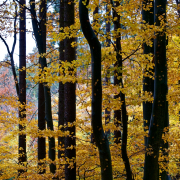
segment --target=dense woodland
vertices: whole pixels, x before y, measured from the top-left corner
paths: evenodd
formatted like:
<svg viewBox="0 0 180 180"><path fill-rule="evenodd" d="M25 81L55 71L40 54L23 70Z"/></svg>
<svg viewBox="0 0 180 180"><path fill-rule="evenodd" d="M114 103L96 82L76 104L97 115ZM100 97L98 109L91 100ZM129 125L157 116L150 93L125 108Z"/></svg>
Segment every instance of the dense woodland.
<svg viewBox="0 0 180 180"><path fill-rule="evenodd" d="M0 175L0 179L34 179L96 180L126 179L131 180L173 180L180 179L180 52L180 1L164 0L81 0L77 1L65 0L29 0L3 0L0 5L0 40L7 49L5 58L0 60ZM31 54L26 54L27 33L31 33L36 43L34 50ZM19 65L15 65L14 56L14 50L19 40ZM27 27L27 22L30 18L33 28ZM6 41L9 36L12 40L12 47Z"/></svg>

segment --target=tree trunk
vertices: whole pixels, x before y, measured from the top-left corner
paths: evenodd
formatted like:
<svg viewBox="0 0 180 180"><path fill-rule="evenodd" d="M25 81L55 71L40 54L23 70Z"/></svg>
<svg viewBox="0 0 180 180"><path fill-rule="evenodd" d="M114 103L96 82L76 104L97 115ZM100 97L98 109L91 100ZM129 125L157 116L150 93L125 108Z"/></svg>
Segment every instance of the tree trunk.
<svg viewBox="0 0 180 180"><path fill-rule="evenodd" d="M0 35L0 38L3 42L7 49L8 53L10 57L12 72L15 84L16 91L17 95L18 98L19 96L19 85L17 76L14 63L14 59L13 57L16 44L17 38L17 30L16 25L18 13L17 12L17 5L16 3L14 8L15 8L14 26L14 37L13 37L14 39L13 44L11 52L9 48L9 47L5 39Z"/></svg>
<svg viewBox="0 0 180 180"><path fill-rule="evenodd" d="M111 113L110 111L110 107L106 107L108 108L105 108L105 125L107 125L109 123L111 118L110 113ZM109 19L107 19L105 20L109 22L107 23L106 21L106 35L109 34L110 34L110 24ZM107 74L105 78L106 84L107 86L110 82L109 72L107 72ZM106 44L107 43L106 47L110 47L111 41L108 37L106 40ZM106 14L107 12L109 17L110 15L110 9L109 11L108 6L106 3ZM110 129L107 131L106 132L109 140L110 138ZM109 102L110 102L109 98L110 100L109 94L108 97L107 96Z"/></svg>
<svg viewBox="0 0 180 180"><path fill-rule="evenodd" d="M95 19L95 15L98 14L99 6L98 8L98 4L93 12L93 23L97 23L97 20ZM93 132L91 134L91 143L95 143L95 140ZM95 34L99 35L98 34L98 31L97 33L94 29ZM91 123L91 128L92 126L92 121Z"/></svg>
<svg viewBox="0 0 180 180"><path fill-rule="evenodd" d="M123 128L122 141L121 148L122 158L125 166L127 179L130 180L134 179L133 178L132 170L131 169L129 159L127 153L127 145L128 127L128 118L126 106L125 99L125 94L121 92L120 93L118 96L119 97L120 95L121 103L122 103L121 108L121 113L119 109L117 113L119 119L117 119L117 125L120 125L121 119L121 114L122 116L122 122ZM122 70L123 68L121 50L122 52L121 45L121 35L120 31L117 35L116 33L116 56L117 62L115 65L119 67L117 68L121 68L121 72L117 73L116 78L121 78L118 80L119 79L115 79L118 84L123 88ZM119 14L114 10L113 13L113 17L117 17L117 19L118 20L114 21L114 27L116 31L120 28L121 28L120 19L121 18ZM116 7L120 6L119 2L116 2ZM119 143L119 137L116 138L117 143ZM120 133L115 136L122 134Z"/></svg>
<svg viewBox="0 0 180 180"><path fill-rule="evenodd" d="M32 20L32 23L34 35L36 40L39 53L40 54L44 54L43 39L41 29L38 25L39 25L39 22L37 21L37 17L35 9L35 2L34 0L30 0L30 4ZM45 106L45 116L47 124L47 128L52 131L54 131L52 116L51 101L51 96L50 89L47 85L47 83L44 83L44 88ZM49 157L53 162L55 159L55 138L53 137L48 137L49 145ZM40 56L40 61L42 69L43 71L46 66L47 68L47 64L45 56L41 57ZM55 174L56 169L56 165L52 162L50 165L50 172L54 174Z"/></svg>
<svg viewBox="0 0 180 180"><path fill-rule="evenodd" d="M59 129L64 132L64 84L61 82L59 82L59 106L58 115L59 119L58 123ZM60 3L60 21L60 28L64 28L64 0L61 0ZM60 43L59 52L60 64L61 66L61 61L64 61L64 40L61 40ZM64 136L62 137L63 136L59 137L58 138L58 146L61 148L65 148ZM59 160L65 156L61 155L65 153L65 151L63 150L58 150L58 154L59 162L62 162ZM64 169L64 165L60 164L59 163L59 168ZM64 30L60 30L60 33L64 32L62 31ZM61 126L63 127L60 128L60 126Z"/></svg>
<svg viewBox="0 0 180 180"><path fill-rule="evenodd" d="M115 68L119 67L118 66L118 61L119 63L122 59L122 57L120 53L121 49L121 33L119 32L116 36L116 43L115 41L116 45L116 60L117 60L115 64L114 65ZM117 109L119 110L114 110L114 123L116 127L120 127L122 122L121 115L121 108ZM114 10L113 12L113 17L117 17L117 18L116 22L114 22L114 31L116 32L121 25L120 24L120 17ZM121 131L117 130L116 130L114 132L114 143L119 144L120 144L121 136ZM120 85L119 82L118 77L122 76L122 73L118 73L115 69L114 74L114 86ZM120 91L118 94L114 96L114 99L120 99ZM116 6L119 6L119 2L116 2Z"/></svg>
<svg viewBox="0 0 180 180"><path fill-rule="evenodd" d="M80 0L79 5L79 12L81 27L85 37L87 40L89 44L91 52L91 56L92 78L92 103L91 107L92 111L92 127L95 140L97 146L99 151L100 162L101 170L101 179L104 180L112 180L112 171L111 158L108 139L104 132L102 124L102 95L101 74L101 46L90 24L88 13L87 5L89 4L89 0L86 1L85 4Z"/></svg>
<svg viewBox="0 0 180 180"><path fill-rule="evenodd" d="M24 163L27 162L26 145L26 134L22 133L21 131L25 130L26 126L26 125L24 121L26 118L26 69L24 69L22 70L22 68L26 68L26 16L25 7L21 5L20 6L20 20L19 27L20 31L19 44L19 69L21 69L19 72L19 100L22 107L19 107L19 119L20 117L19 128L20 133L19 136L19 159L18 157L19 164L24 166L23 162ZM20 175L27 170L24 169L21 169L20 167L19 171L19 175ZM24 0L20 0L20 3L24 5L27 2Z"/></svg>
<svg viewBox="0 0 180 180"><path fill-rule="evenodd" d="M38 94L38 129L40 130L44 130L46 129L45 114L45 105L44 90L43 83L39 83ZM43 52L47 53L46 52L46 0L41 0L40 5L40 12L39 10L40 18L41 22L40 25L43 41ZM42 160L46 158L46 138L42 137L38 137L38 161ZM40 175L41 174L45 173L45 164L43 163L38 162L38 166L41 166L39 170ZM39 62L40 64L40 60L39 58Z"/></svg>
<svg viewBox="0 0 180 180"><path fill-rule="evenodd" d="M73 166L70 166L70 162L65 165L65 180L76 180L76 134L75 130L76 114L76 96L75 91L76 87L76 83L68 82L67 81L64 85L64 117L65 125L68 126L64 129L70 133L66 138L65 136L65 153L66 161L68 158L71 163L73 162ZM74 24L74 3L69 0L64 0L64 27L68 27ZM64 41L64 45L65 49L64 58L67 62L71 62L76 59L75 52L75 48L71 47L71 43L75 41L75 40L74 36L70 38L66 38ZM71 149L67 147L73 146L73 148ZM68 69L72 71L74 70L72 69Z"/></svg>
<svg viewBox="0 0 180 180"><path fill-rule="evenodd" d="M145 7L151 3L152 3L152 7L149 10L149 11L143 9L142 12L142 20L146 21L149 25L153 25L154 23L154 2L149 0L144 0L142 4L143 7ZM143 102L143 111L144 127L145 133L149 128L150 122L152 110L152 103L147 101L145 102ZM152 94L153 96L154 86L154 80L152 78L144 76L143 79L143 92L153 93ZM154 54L154 49L153 45L152 48L145 43L143 45L144 49L143 53L145 54L149 54L150 53ZM154 71L154 69L146 70L146 68L145 67L144 73L152 71L153 73ZM145 146L147 146L147 137L145 137ZM153 42L153 39L152 40Z"/></svg>
<svg viewBox="0 0 180 180"><path fill-rule="evenodd" d="M168 103L166 97L168 92L167 79L167 70L166 47L166 28L161 25L162 31L157 32L156 34L156 38L154 42L154 51L155 69L154 92L154 99L153 104L150 124L149 129L149 136L147 142L147 151L145 157L144 176L144 180L158 180L159 178L159 167L158 163L159 153L160 147L164 147L165 143L163 146L162 143L162 137L163 131L165 127L168 127ZM160 16L164 18L164 24L166 21L166 5L167 1L156 0L155 3L154 21L160 29L160 25L161 21L159 19ZM147 153L150 149L151 147L151 154Z"/></svg>

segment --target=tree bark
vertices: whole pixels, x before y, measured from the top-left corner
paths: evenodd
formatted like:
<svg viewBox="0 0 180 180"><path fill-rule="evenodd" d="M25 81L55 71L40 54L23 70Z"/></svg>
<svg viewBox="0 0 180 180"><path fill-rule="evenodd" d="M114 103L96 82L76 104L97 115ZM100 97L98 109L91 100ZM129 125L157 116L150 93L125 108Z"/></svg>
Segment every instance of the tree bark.
<svg viewBox="0 0 180 180"><path fill-rule="evenodd" d="M128 155L127 154L127 146L128 128L128 118L125 99L125 94L121 92L120 92L118 96L116 97L120 97L122 105L121 104L121 109L116 112L118 116L117 117L117 125L119 126L122 119L123 130L122 137L121 151L122 155L122 157L123 161L125 166L127 179L130 180L134 179L133 178L132 170L131 169ZM115 65L116 67L121 68L121 72L117 73L115 81L116 82L123 88L122 70L123 68L122 60L122 56L121 51L122 51L121 46L121 33L119 32L120 33L116 34L116 56L117 61ZM119 14L114 9L113 12L113 17L117 17L117 19L118 20L114 21L114 27L116 31L120 28L121 28L120 19L121 18ZM120 5L119 2L116 2L115 6L111 0L113 7L117 7ZM119 143L119 137L116 138L117 143ZM121 135L121 133L117 134L115 135ZM122 118L121 120L121 116L122 114ZM119 81L118 79L119 77Z"/></svg>
<svg viewBox="0 0 180 180"><path fill-rule="evenodd" d="M40 130L44 130L46 129L45 112L45 105L44 90L43 83L39 83L38 94L38 129ZM46 52L46 0L41 0L40 5L40 11L39 11L41 23L40 24L41 31L42 35L43 43L43 52L47 53ZM40 166L39 172L40 174L44 174L45 172L45 163L41 163L40 160L42 160L46 158L46 138L44 137L38 137L38 166ZM39 59L39 64L40 62L40 57Z"/></svg>
<svg viewBox="0 0 180 180"><path fill-rule="evenodd" d="M101 170L101 179L104 180L112 180L112 171L111 158L108 139L104 132L102 124L102 95L101 74L101 46L90 24L88 13L87 5L89 4L89 0L86 1L84 5L81 0L79 2L79 12L81 27L85 37L87 40L89 44L91 53L91 57L92 77L92 103L91 107L92 111L92 127L95 140L97 146L99 151L100 162Z"/></svg>
<svg viewBox="0 0 180 180"><path fill-rule="evenodd" d="M93 12L93 23L97 23L97 20L95 19L95 15L98 14L99 6L98 8L98 4ZM91 143L95 143L95 140L93 132L91 134ZM99 35L98 34L98 31L97 33L94 29L95 34ZM92 121L91 123L91 128L92 126Z"/></svg>
<svg viewBox="0 0 180 180"><path fill-rule="evenodd" d="M106 107L108 108L105 108L105 125L107 125L110 121L111 118L110 113L111 115L110 107ZM109 34L110 34L110 24L109 19L107 19L105 20L109 22L107 23L106 21L106 35ZM108 85L110 80L109 73L108 71L107 74L105 78L106 84L107 85ZM106 47L110 47L111 41L108 37L106 40L107 45L106 46ZM109 11L108 6L106 3L106 14L107 12L109 17L110 15L110 9ZM109 140L110 138L110 129L106 131L106 133L108 137ZM109 102L110 102L110 98L108 94L108 98L107 96Z"/></svg>
<svg viewBox="0 0 180 180"><path fill-rule="evenodd" d="M154 2L149 0L144 0L142 4L143 7L145 7L151 3L152 3L152 7L149 10L149 11L142 9L142 20L146 21L149 25L153 25L154 23ZM143 111L144 127L145 133L149 128L150 122L152 110L152 103L147 101L145 102L143 102ZM144 76L143 79L143 92L153 93L152 94L153 96L154 86L154 80L152 78ZM150 47L145 42L143 45L144 49L143 53L145 54L149 54L150 53L154 54L154 46ZM151 69L147 71L145 67L144 73L151 71L154 72L154 69ZM145 137L145 146L147 146L147 137ZM152 40L153 42L153 39Z"/></svg>
<svg viewBox="0 0 180 180"><path fill-rule="evenodd" d="M121 49L121 33L119 32L116 36L116 43L115 41L116 45L115 49L116 51L116 60L117 60L115 64L114 65L115 68L116 68L120 65L118 64L122 59L122 57L120 53ZM122 122L121 115L121 108L117 109L119 110L114 110L114 123L116 127L120 127ZM117 17L116 23L115 21L114 24L114 30L116 31L121 27L120 22L120 17L115 11L114 9L113 13L113 17ZM116 130L114 132L114 143L119 144L120 144L121 136L121 131L117 130ZM114 73L114 86L121 85L118 83L120 83L118 79L118 77L121 77L122 79L122 73L118 73L115 69ZM114 99L120 99L120 91L118 94L114 96ZM116 2L116 6L119 6L119 2Z"/></svg>
<svg viewBox="0 0 180 180"><path fill-rule="evenodd" d="M155 69L154 92L154 99L153 104L150 124L149 129L149 136L147 142L147 151L145 155L144 178L144 180L158 180L159 178L159 169L158 162L160 146L164 148L165 143L163 146L162 144L162 137L163 131L165 127L168 127L168 103L166 97L168 92L167 79L167 70L166 47L166 30L165 26L161 27L162 25L160 25L161 21L159 19L160 16L163 17L163 23L167 22L166 21L166 5L167 1L156 0L154 5L155 9L154 14L154 21L159 28L162 27L162 31L158 31L156 34L156 38L154 41L154 51ZM151 147L151 154L147 153L150 149Z"/></svg>
<svg viewBox="0 0 180 180"><path fill-rule="evenodd" d="M22 107L19 107L19 119L20 117L19 128L20 133L19 136L19 159L18 157L19 165L24 165L24 163L27 162L26 145L26 134L23 132L21 131L24 131L26 127L26 125L24 121L26 118L26 69L22 69L22 68L26 68L26 16L25 7L21 5L20 6L20 18L19 27L20 31L19 44L19 69L22 71L19 71L19 97L20 105L22 105ZM23 169L20 168L18 172L19 172L19 176L27 170ZM20 3L24 5L27 2L24 0L20 0Z"/></svg>
<svg viewBox="0 0 180 180"><path fill-rule="evenodd" d="M64 85L64 121L66 126L65 131L69 131L69 135L65 137L65 156L67 161L69 159L70 162L65 165L65 180L76 180L76 133L75 129L76 115L76 96L75 91L76 87L76 83L68 82L67 81ZM74 24L74 20L75 16L74 11L74 2L73 2L69 0L64 0L64 27L69 27ZM64 59L71 63L72 61L76 59L75 52L75 48L71 47L71 43L75 41L75 40L74 36L70 38L66 38L64 41L65 52L64 55ZM70 166L70 164L71 162L74 165ZM68 70L73 71L73 68ZM68 147L72 147L73 146L72 150Z"/></svg>
<svg viewBox="0 0 180 180"><path fill-rule="evenodd" d="M59 107L58 113L59 122L58 120L59 131L60 130L64 132L64 84L61 82L59 82L59 104L58 109ZM61 150L59 150L58 149L58 154L59 162L61 162L60 159L62 159L64 156L65 151L66 150L62 150L62 148L64 149L65 147L65 137L63 136L59 137L58 138L58 145ZM63 28L60 32L61 34L63 31L64 27L64 0L61 0L60 3L60 14L60 28ZM59 51L59 55L60 61L59 63L61 67L61 61L64 61L64 40L61 40L59 46L60 44ZM59 163L59 168L64 169L64 165L60 164ZM61 125L61 129L60 127Z"/></svg>
<svg viewBox="0 0 180 180"><path fill-rule="evenodd" d="M44 53L43 40L41 29L39 26L39 22L37 21L37 17L35 9L35 2L34 0L30 0L30 6L31 10L32 22L33 30L37 45L39 53L39 54L43 54ZM45 106L45 116L47 124L47 128L52 131L54 131L52 116L51 101L51 96L50 89L47 85L47 83L44 83L44 88ZM49 145L49 157L53 162L55 159L55 138L53 137L48 137ZM45 56L41 57L40 56L40 61L42 70L44 70L45 67L47 67L47 64ZM55 174L56 169L56 165L52 162L50 165L50 172L54 174Z"/></svg>

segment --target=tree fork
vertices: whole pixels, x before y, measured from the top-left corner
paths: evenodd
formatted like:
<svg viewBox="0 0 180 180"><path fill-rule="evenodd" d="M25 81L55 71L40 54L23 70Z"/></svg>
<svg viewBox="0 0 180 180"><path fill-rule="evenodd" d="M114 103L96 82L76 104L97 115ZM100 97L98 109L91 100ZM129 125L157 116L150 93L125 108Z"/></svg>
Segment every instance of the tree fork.
<svg viewBox="0 0 180 180"><path fill-rule="evenodd" d="M122 141L121 148L122 158L125 166L127 179L129 180L133 180L133 176L132 171L130 165L129 158L127 154L127 146L128 128L128 118L125 99L125 94L121 92L117 96L119 97L120 95L121 102L122 104L120 110L119 110L116 112L118 116L117 115L117 120L122 121L123 128L123 132L121 136ZM122 70L123 66L122 61L123 63L121 52L122 51L121 44L121 33L119 32L116 39L116 59L117 61L115 65L116 67L121 68L121 72L118 73L118 77L120 77L119 81L117 77L115 77L115 82L116 83L123 87ZM120 28L121 28L120 19L121 18L119 14L113 9L113 17L117 17L117 19L118 20L114 21L114 29L117 30ZM119 2L116 2L116 5L114 5L113 1L110 1L114 9L115 6L117 7L120 5ZM119 141L117 141L119 137L116 138L117 143L119 143ZM120 124L118 121L117 123L118 127ZM122 114L122 118L121 120L121 116ZM116 136L119 134L115 134Z"/></svg>
<svg viewBox="0 0 180 180"><path fill-rule="evenodd" d="M39 53L40 54L46 53L44 52L43 43L43 39L41 29L38 25L39 23L37 19L37 17L35 9L35 2L34 0L30 0L30 4L32 20L32 23L34 34L36 40ZM50 88L46 85L48 84L44 83L44 88L45 106L45 111L47 126L47 128L51 130L52 131L54 131L52 116L51 101L51 97ZM53 162L55 159L55 138L53 137L48 137L49 145L49 157ZM47 67L47 64L45 56L41 57L40 56L40 61L42 70L44 70L45 67ZM56 165L52 162L50 165L50 172L54 174L55 174L56 170Z"/></svg>
<svg viewBox="0 0 180 180"><path fill-rule="evenodd" d="M155 0L154 9L154 21L159 28L162 28L162 30L156 33L156 38L154 41L154 51L155 69L154 92L154 99L153 104L150 124L149 131L149 136L147 142L147 150L148 152L148 148L152 148L151 153L149 155L147 151L145 155L144 176L144 180L158 180L159 178L159 162L158 164L159 153L160 147L164 147L168 145L169 144L164 144L164 141L162 144L162 137L163 131L166 126L167 128L169 123L168 114L168 103L166 97L168 92L167 79L167 70L166 47L166 29L165 25L166 21L166 5L167 1ZM160 21L159 17L163 17L162 21L161 19ZM165 175L163 174L163 176L167 176ZM163 27L159 27L162 26L163 24ZM167 177L163 178L164 179Z"/></svg>

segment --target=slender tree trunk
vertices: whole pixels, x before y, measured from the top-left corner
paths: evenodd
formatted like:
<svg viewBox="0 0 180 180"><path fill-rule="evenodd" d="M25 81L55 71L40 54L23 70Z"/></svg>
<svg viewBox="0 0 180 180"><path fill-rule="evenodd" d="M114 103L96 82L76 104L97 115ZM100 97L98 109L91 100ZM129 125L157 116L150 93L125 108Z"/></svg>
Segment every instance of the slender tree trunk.
<svg viewBox="0 0 180 180"><path fill-rule="evenodd" d="M64 119L66 127L65 130L70 132L70 134L66 137L65 138L65 153L66 161L68 158L71 163L73 162L73 166L70 166L70 162L65 165L65 180L76 180L76 134L75 130L76 114L76 96L75 91L76 87L76 83L68 82L67 81L64 85ZM74 2L73 2L69 0L64 0L64 27L68 27L74 24L74 20L75 16L74 11ZM75 52L75 48L71 47L71 43L75 41L75 40L75 37L67 38L64 41L65 52L64 55L64 59L68 61L69 62L71 62L76 59ZM72 150L68 147L73 146ZM68 69L72 71L74 70L72 69Z"/></svg>
<svg viewBox="0 0 180 180"><path fill-rule="evenodd" d="M20 120L19 125L19 132L20 130L19 137L19 156L18 160L20 165L23 165L23 163L27 162L26 145L26 134L22 132L21 131L25 130L26 126L25 122L26 116L26 69L24 69L22 70L22 68L26 68L26 16L25 7L21 5L20 6L20 21L19 26L20 30L19 45L19 69L21 69L19 72L19 100L22 107L19 107L19 116ZM24 169L21 169L20 167L19 174L20 175L27 170ZM26 4L26 1L24 0L20 0L20 3L24 5Z"/></svg>
<svg viewBox="0 0 180 180"><path fill-rule="evenodd" d="M143 9L142 12L142 20L146 21L149 25L153 25L154 23L154 2L149 0L144 0L142 4L142 5L144 8L148 6L151 2L152 3L152 7L149 10L149 11ZM145 102L143 102L143 113L144 125L144 129L146 132L149 128L151 116L152 110L152 103L147 101ZM152 93L153 96L154 86L154 80L152 78L144 76L143 79L143 91L145 92ZM143 45L144 49L143 53L145 54L149 54L150 53L154 54L154 49L153 45L152 48L145 43ZM154 69L147 70L145 67L144 73L152 71L153 73L154 71ZM145 137L145 146L147 146L147 137ZM153 39L152 40L153 42Z"/></svg>
<svg viewBox="0 0 180 180"><path fill-rule="evenodd" d="M147 151L145 157L144 176L144 180L158 180L159 178L159 167L158 162L160 146L161 147L167 146L164 143L162 146L162 139L163 129L168 126L168 103L166 97L168 92L167 79L167 70L166 47L166 30L165 26L160 28L163 30L156 33L156 38L154 42L154 50L155 70L154 93L154 98L151 118L149 130L149 136L147 142L148 146L147 147ZM163 21L165 24L166 20L166 5L167 1L155 0L154 22L155 22L158 27L163 26L159 24L162 22L159 19L160 16L164 18ZM151 147L151 153L149 154L148 152Z"/></svg>
<svg viewBox="0 0 180 180"><path fill-rule="evenodd" d="M119 67L118 66L118 61L119 59L119 63L122 59L122 57L120 53L121 49L121 35L119 32L116 36L116 58L117 60L115 64L114 65L115 68ZM117 110L114 110L114 123L116 127L120 127L121 125L122 120L121 117L121 108ZM116 23L115 21L114 23L114 30L117 31L120 26L120 17L114 10L113 13L113 17L117 17ZM115 130L114 133L114 143L119 144L121 139L121 132L117 130ZM118 77L122 76L122 73L118 73L115 69L114 74L114 86L120 85L119 82ZM120 93L118 93L118 94L114 96L114 99L120 99ZM116 2L116 6L119 6L119 2Z"/></svg>
<svg viewBox="0 0 180 180"><path fill-rule="evenodd" d="M64 84L61 82L59 82L59 108L58 112L59 112L58 116L59 118L58 125L60 130L64 132ZM61 148L65 148L64 136L62 137L58 137L58 145L61 149L61 150L58 150L58 154L59 162L62 162L59 160L65 156L61 155L65 153L65 151ZM60 21L60 28L64 28L64 0L61 0L60 3ZM60 64L61 66L61 61L64 61L64 40L62 40L61 42L60 40L59 55L60 60ZM59 168L63 168L64 170L64 165L60 164L59 163ZM64 30L60 30L60 33L64 32L62 31ZM61 129L60 127L61 125Z"/></svg>
<svg viewBox="0 0 180 180"><path fill-rule="evenodd" d="M97 20L95 19L95 15L98 14L99 7L97 6L99 5L97 5L93 13L93 23L97 23ZM91 134L91 143L95 143L95 140L93 132ZM97 33L94 29L95 34L99 35L98 34L98 31ZM92 120L91 122L91 128L92 126Z"/></svg>
<svg viewBox="0 0 180 180"><path fill-rule="evenodd" d="M46 129L45 114L45 105L44 90L43 83L39 83L38 94L38 126L39 130L44 130ZM40 12L39 10L40 18L41 22L40 25L43 41L43 52L47 53L46 52L46 0L41 0L40 5ZM46 138L42 137L38 137L38 161L42 160L46 158ZM40 175L41 174L45 173L45 164L40 162L38 162L38 165L41 166L39 170ZM40 60L39 58L39 62L40 64Z"/></svg>
<svg viewBox="0 0 180 180"><path fill-rule="evenodd" d="M17 30L16 25L18 13L17 12L17 5L16 3L14 8L15 8L14 26L14 37L13 37L14 39L13 44L11 52L9 48L9 47L5 39L0 35L0 38L3 42L7 49L7 51L10 57L12 72L15 84L16 91L17 95L18 98L19 96L19 85L17 76L14 63L14 59L13 57L16 44L17 38Z"/></svg>
<svg viewBox="0 0 180 180"><path fill-rule="evenodd" d="M91 52L91 56L92 78L92 103L91 107L92 111L92 124L93 132L96 144L98 148L99 152L101 171L101 179L104 180L112 180L112 173L111 156L110 152L108 139L104 132L102 124L102 95L101 74L101 46L99 41L91 27L88 15L88 11L87 6L89 4L89 0L86 1L85 4L80 0L79 5L79 12L81 27L85 37L87 40L90 47Z"/></svg>
<svg viewBox="0 0 180 180"><path fill-rule="evenodd" d="M121 114L122 116L122 122L123 128L122 141L121 148L122 158L125 166L127 179L130 180L134 179L133 178L132 170L131 169L129 159L127 153L127 145L128 127L128 118L125 99L125 94L121 92L120 93L118 97L120 96L121 102L122 103L121 108L121 112L117 112L117 118L121 118ZM116 78L120 78L119 80L115 79L115 83L117 81L118 84L123 87L122 70L123 68L121 50L122 52L121 45L121 34L120 32L116 34L116 54L117 64L116 62L115 66L118 66L118 68L121 68L121 72L117 73ZM116 31L121 27L120 20L120 16L114 9L113 13L113 17L117 17L117 19L118 20L114 21L114 27ZM121 119L117 119L117 125L120 125ZM117 7L120 5L117 1L115 6ZM117 143L119 143L119 137L116 138ZM115 136L120 135L121 135L120 133Z"/></svg>
<svg viewBox="0 0 180 180"><path fill-rule="evenodd" d="M108 108L105 108L105 125L107 125L110 121L111 117L110 114L111 113L110 111L110 107L106 107ZM109 22L107 23L106 21L106 35L110 33L110 25L109 18L105 20ZM106 84L107 86L110 82L109 72L107 72L107 74L105 78ZM106 40L107 45L106 46L106 47L110 47L111 41L108 37ZM106 3L106 14L107 12L109 17L110 15L110 9L109 11L108 6ZM106 132L108 137L110 140L110 129ZM109 94L108 97L107 96L109 102L110 102L109 98L110 100Z"/></svg>
<svg viewBox="0 0 180 180"><path fill-rule="evenodd" d="M43 38L41 29L39 26L39 22L37 21L37 17L35 9L35 2L34 0L30 0L30 4L32 20L32 23L34 35L37 43L38 50L41 55L45 53L44 51L43 42ZM47 83L42 84L44 85L44 89L45 105L45 116L47 124L47 128L52 131L54 131L52 116L51 99L50 87L47 86ZM53 162L55 159L55 138L53 137L48 137L49 145L49 157ZM42 70L44 70L45 67L47 67L47 64L45 56L41 57L40 56L40 61ZM54 174L55 174L56 169L56 165L52 162L50 165L50 172Z"/></svg>

